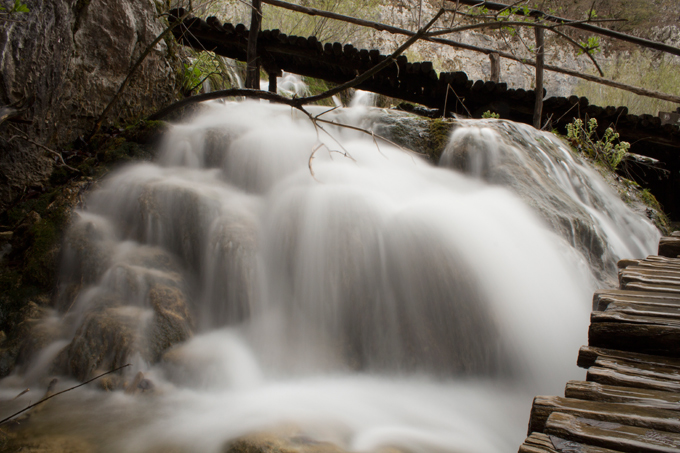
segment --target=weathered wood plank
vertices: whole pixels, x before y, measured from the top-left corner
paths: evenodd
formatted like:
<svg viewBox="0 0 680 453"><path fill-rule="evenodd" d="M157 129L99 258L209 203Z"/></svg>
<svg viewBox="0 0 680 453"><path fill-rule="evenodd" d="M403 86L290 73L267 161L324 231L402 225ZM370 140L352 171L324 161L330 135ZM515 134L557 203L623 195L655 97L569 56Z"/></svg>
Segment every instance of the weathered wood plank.
<svg viewBox="0 0 680 453"><path fill-rule="evenodd" d="M558 452L571 453L621 453L620 451L584 444L578 442L566 440L550 434L549 438Z"/></svg>
<svg viewBox="0 0 680 453"><path fill-rule="evenodd" d="M576 381L569 381L566 386L565 391L565 397L570 398L602 402L627 404L671 410L680 411L680 393L609 385L601 384L596 382Z"/></svg>
<svg viewBox="0 0 680 453"><path fill-rule="evenodd" d="M539 448L543 451L557 452L553 444L549 436L543 433L534 432L529 435L525 440L524 444L535 448Z"/></svg>
<svg viewBox="0 0 680 453"><path fill-rule="evenodd" d="M615 403L607 403L581 400L552 396L539 396L534 399L532 407L529 424L529 432L545 432L546 421L554 411L606 422L617 423L644 428L656 429L671 432L680 433L680 421L676 412L669 410Z"/></svg>
<svg viewBox="0 0 680 453"><path fill-rule="evenodd" d="M600 311L604 310L609 303L616 302L654 303L667 305L680 306L680 294L674 293L666 293L654 291L649 292L614 289L599 290L594 293L593 298L593 309Z"/></svg>
<svg viewBox="0 0 680 453"><path fill-rule="evenodd" d="M607 358L601 357L596 359L595 366L612 369L622 372L635 375L678 382L680 385L680 371L676 368L662 366L637 362L631 362L623 359L613 358Z"/></svg>
<svg viewBox="0 0 680 453"><path fill-rule="evenodd" d="M627 453L677 453L680 442L680 435L651 429L623 425L616 423L604 423L599 421L556 412L551 415L546 424L546 433L552 435L577 442L615 450Z"/></svg>
<svg viewBox="0 0 680 453"><path fill-rule="evenodd" d="M675 392L680 392L680 385L676 381L628 373L610 368L598 367L595 366L588 369L586 377L586 381L615 386L620 386L664 391Z"/></svg>
<svg viewBox="0 0 680 453"><path fill-rule="evenodd" d="M669 237L662 237L659 242L658 255L662 256L677 258L680 253L680 237L671 236Z"/></svg>
<svg viewBox="0 0 680 453"><path fill-rule="evenodd" d="M582 346L580 349L577 363L580 368L588 368L595 365L595 362L598 357L621 359L632 362L663 366L680 370L680 359L675 359L667 357L636 353L596 347L590 346Z"/></svg>
<svg viewBox="0 0 680 453"><path fill-rule="evenodd" d="M647 261L660 261L672 263L680 263L680 258L669 257L657 255L650 255L644 260Z"/></svg>
<svg viewBox="0 0 680 453"><path fill-rule="evenodd" d="M661 269L676 270L680 269L680 263L670 262L666 261L650 260L645 259L643 260L621 260L625 262L630 262L630 266L626 266L623 268L629 268L640 267L646 269ZM619 269L623 269L621 266Z"/></svg>
<svg viewBox="0 0 680 453"><path fill-rule="evenodd" d="M607 312L615 312L633 316L646 317L656 317L667 318L673 320L680 320L680 306L656 304L652 303L611 302L604 311Z"/></svg>
<svg viewBox="0 0 680 453"><path fill-rule="evenodd" d="M591 322L596 323L600 322L605 323L618 322L635 324L661 326L680 327L680 321L676 319L656 316L645 316L631 315L624 313L613 311L606 311L602 312L598 311L591 312Z"/></svg>
<svg viewBox="0 0 680 453"><path fill-rule="evenodd" d="M677 275L671 272L662 272L654 270L649 271L633 270L627 268L619 273L620 289L626 289L629 285L636 284L649 284L659 286L676 287L680 288L680 276Z"/></svg>
<svg viewBox="0 0 680 453"><path fill-rule="evenodd" d="M595 347L606 348L676 358L680 357L680 326L658 325L622 322L597 322L591 322L589 329L589 344Z"/></svg>
<svg viewBox="0 0 680 453"><path fill-rule="evenodd" d="M620 275L624 276L628 275L639 278L649 278L658 276L662 276L671 280L676 281L680 278L680 272L679 272L671 267L673 265L666 263L659 263L655 265L653 262L646 265L636 265L627 267L618 272Z"/></svg>
<svg viewBox="0 0 680 453"><path fill-rule="evenodd" d="M606 453L621 453L614 450L582 444L577 442L566 440L555 436L551 436L541 433L532 433L520 447L518 453Z"/></svg>
<svg viewBox="0 0 680 453"><path fill-rule="evenodd" d="M621 288L636 291L653 291L667 293L673 293L680 294L680 286L669 284L654 283L638 282L629 282L631 283L626 283L625 288Z"/></svg>
<svg viewBox="0 0 680 453"><path fill-rule="evenodd" d="M522 444L519 449L517 453L560 453L556 451L556 450L538 446L525 444Z"/></svg>

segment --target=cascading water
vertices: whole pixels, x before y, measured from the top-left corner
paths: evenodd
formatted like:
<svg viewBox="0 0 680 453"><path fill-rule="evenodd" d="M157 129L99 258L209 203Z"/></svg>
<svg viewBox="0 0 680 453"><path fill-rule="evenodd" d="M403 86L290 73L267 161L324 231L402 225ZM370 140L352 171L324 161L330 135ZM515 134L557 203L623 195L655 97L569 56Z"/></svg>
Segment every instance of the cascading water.
<svg viewBox="0 0 680 453"><path fill-rule="evenodd" d="M605 280L617 258L651 254L659 235L651 225L631 212L563 145L549 135L507 122L461 123L442 159L442 165L467 168L472 175L433 166L415 154L379 142L360 132L327 125L317 130L305 115L285 107L253 102L214 103L189 123L176 125L166 134L155 163L139 163L118 170L92 194L67 235L56 316L48 322L56 339L22 374L5 380L1 396L10 395L18 382L39 383L56 370L84 379L129 361L157 387L153 397L143 397L89 390L62 397L70 412L47 408L39 418L43 431L74 432L104 451L221 451L231 440L250 433L292 431L313 443L327 441L351 451L513 452L522 441L533 395L559 393L567 379L583 377L574 366L578 346L585 343L591 295L597 280ZM374 114L335 110L324 117L369 128ZM540 197L523 190L535 185Z"/></svg>

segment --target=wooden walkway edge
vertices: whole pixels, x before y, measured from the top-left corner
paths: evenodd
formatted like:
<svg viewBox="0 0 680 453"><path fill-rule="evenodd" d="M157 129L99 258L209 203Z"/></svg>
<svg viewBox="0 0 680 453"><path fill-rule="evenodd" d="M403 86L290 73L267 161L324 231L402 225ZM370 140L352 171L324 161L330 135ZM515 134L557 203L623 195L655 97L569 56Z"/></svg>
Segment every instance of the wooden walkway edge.
<svg viewBox="0 0 680 453"><path fill-rule="evenodd" d="M530 417L527 440L519 447L519 453L627 453L646 452L655 453L680 452L680 233L676 231L673 236L661 238L658 255L641 260L622 260L618 263L620 290L599 290L594 294L588 345L579 350L578 365L587 370L586 381L568 381L564 396L539 396L534 399Z"/></svg>

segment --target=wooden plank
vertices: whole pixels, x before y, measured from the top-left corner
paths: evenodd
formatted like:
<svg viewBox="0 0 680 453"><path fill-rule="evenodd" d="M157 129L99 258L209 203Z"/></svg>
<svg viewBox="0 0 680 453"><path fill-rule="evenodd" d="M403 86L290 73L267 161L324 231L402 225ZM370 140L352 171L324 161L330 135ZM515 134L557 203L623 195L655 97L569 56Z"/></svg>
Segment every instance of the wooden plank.
<svg viewBox="0 0 680 453"><path fill-rule="evenodd" d="M670 262L666 261L648 260L623 260L624 262L629 262L629 265L623 268L619 266L619 269L639 267L645 269L661 269L676 270L680 269L680 263Z"/></svg>
<svg viewBox="0 0 680 453"><path fill-rule="evenodd" d="M529 435L520 448L518 453L558 453L562 452L567 453L621 453L614 450L582 444L577 442L567 440L557 437L535 432Z"/></svg>
<svg viewBox="0 0 680 453"><path fill-rule="evenodd" d="M626 453L678 453L678 445L680 445L680 435L651 429L623 425L616 423L604 423L599 421L556 412L551 415L546 424L546 433L552 435L577 442L605 448L609 448Z"/></svg>
<svg viewBox="0 0 680 453"><path fill-rule="evenodd" d="M615 350L613 349L599 348L591 346L582 346L580 349L577 363L580 368L588 368L595 365L595 362L598 357L621 359L631 362L642 363L652 365L659 365L664 367L668 367L680 370L680 360L666 357Z"/></svg>
<svg viewBox="0 0 680 453"><path fill-rule="evenodd" d="M636 291L651 291L667 293L671 293L680 294L680 286L669 284L654 283L638 282L631 282L626 284L624 289Z"/></svg>
<svg viewBox="0 0 680 453"><path fill-rule="evenodd" d="M680 307L672 305L665 305L641 303L621 302L611 302L604 311L611 313L613 312L625 314L633 316L648 317L659 317L674 320L680 320Z"/></svg>
<svg viewBox="0 0 680 453"><path fill-rule="evenodd" d="M650 271L642 272L639 270L632 271L627 268L619 273L620 289L625 289L632 284L649 284L659 286L676 287L680 288L680 277L671 272Z"/></svg>
<svg viewBox="0 0 680 453"><path fill-rule="evenodd" d="M664 391L675 392L680 392L680 384L675 381L628 373L610 368L598 367L592 367L587 370L586 380L592 382L609 385Z"/></svg>
<svg viewBox="0 0 680 453"><path fill-rule="evenodd" d="M615 311L606 311L602 312L598 311L591 312L591 322L596 323L600 322L605 323L609 323L616 322L636 324L660 326L676 327L680 328L680 320L665 317L655 316L647 316L631 315Z"/></svg>
<svg viewBox="0 0 680 453"><path fill-rule="evenodd" d="M589 329L589 344L595 347L606 348L676 358L680 357L680 326L658 325L622 322L591 322Z"/></svg>
<svg viewBox="0 0 680 453"><path fill-rule="evenodd" d="M680 371L676 368L637 362L632 362L622 359L601 357L596 359L595 366L613 369L622 372L645 377L651 377L657 379L664 379L680 383Z"/></svg>
<svg viewBox="0 0 680 453"><path fill-rule="evenodd" d="M555 450L537 446L525 444L522 444L519 449L517 453L560 453Z"/></svg>
<svg viewBox="0 0 680 453"><path fill-rule="evenodd" d="M543 433L534 432L529 435L525 441L524 444L533 448L541 449L539 451L557 452L549 436Z"/></svg>
<svg viewBox="0 0 680 453"><path fill-rule="evenodd" d="M674 258L680 256L680 237L669 236L671 237L662 237L659 243L658 254L661 256L672 257Z"/></svg>
<svg viewBox="0 0 680 453"><path fill-rule="evenodd" d="M666 293L654 291L635 291L616 289L609 289L607 290L599 290L594 293L593 298L593 310L603 311L609 303L621 301L621 302L654 303L680 306L680 294L674 293Z"/></svg>
<svg viewBox="0 0 680 453"><path fill-rule="evenodd" d="M549 437L558 452L571 453L620 453L620 451L584 444L578 442L566 440L551 434Z"/></svg>
<svg viewBox="0 0 680 453"><path fill-rule="evenodd" d="M680 278L680 272L672 268L671 265L664 263L660 263L655 266L651 263L647 265L630 266L618 272L621 278L640 279L643 281L653 281L654 278L663 279L667 279L672 282L677 282Z"/></svg>
<svg viewBox="0 0 680 453"><path fill-rule="evenodd" d="M559 412L601 421L622 424L644 428L656 429L680 434L680 423L677 412L669 410L615 403L609 403L589 401L553 396L539 396L534 398L529 423L529 432L545 432L546 421L553 412Z"/></svg>
<svg viewBox="0 0 680 453"><path fill-rule="evenodd" d="M569 381L566 386L565 391L565 397L592 401L627 404L633 404L641 406L680 411L680 393L674 392L609 385L602 384L597 382L577 381Z"/></svg>

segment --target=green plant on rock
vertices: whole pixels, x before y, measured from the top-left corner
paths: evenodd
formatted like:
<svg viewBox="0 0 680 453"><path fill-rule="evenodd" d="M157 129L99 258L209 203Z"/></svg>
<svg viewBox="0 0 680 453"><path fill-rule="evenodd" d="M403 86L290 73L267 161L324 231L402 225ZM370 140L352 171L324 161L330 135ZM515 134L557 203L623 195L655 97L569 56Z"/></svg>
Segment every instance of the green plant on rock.
<svg viewBox="0 0 680 453"><path fill-rule="evenodd" d="M597 138L597 131L598 125L597 120L592 117L585 126L583 121L577 117L574 121L566 126L567 132L567 139L572 145L572 146L585 155L604 165L613 171L615 171L630 149L630 143L623 141L619 141L619 135L612 127L607 128L601 138Z"/></svg>
<svg viewBox="0 0 680 453"><path fill-rule="evenodd" d="M30 12L30 11L27 5L23 3L19 0L15 0L14 5L10 8L9 9L5 7L1 6L0 7L0 12L4 12L6 14L22 13L26 13Z"/></svg>
<svg viewBox="0 0 680 453"><path fill-rule="evenodd" d="M487 119L498 119L500 118L500 114L488 110L482 114L482 118Z"/></svg>

